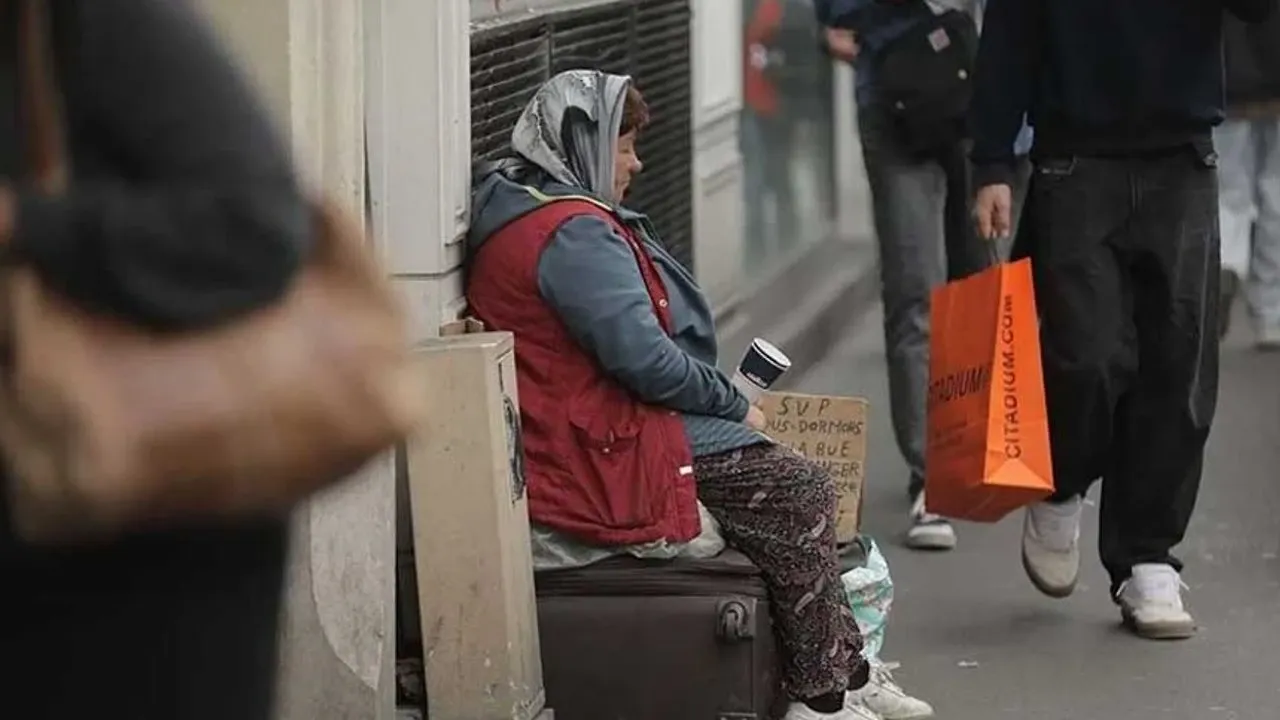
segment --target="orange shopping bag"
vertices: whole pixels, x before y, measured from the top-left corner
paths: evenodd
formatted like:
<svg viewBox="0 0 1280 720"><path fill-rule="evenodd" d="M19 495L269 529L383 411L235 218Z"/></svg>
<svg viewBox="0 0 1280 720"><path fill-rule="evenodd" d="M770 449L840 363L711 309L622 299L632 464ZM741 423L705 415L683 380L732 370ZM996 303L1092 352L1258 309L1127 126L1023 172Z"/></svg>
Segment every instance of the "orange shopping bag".
<svg viewBox="0 0 1280 720"><path fill-rule="evenodd" d="M1035 301L1030 260L999 264L979 274L946 285L934 291L932 298L926 463L926 500L928 511L951 518L993 523L1019 508L1049 496L1054 490Z"/></svg>

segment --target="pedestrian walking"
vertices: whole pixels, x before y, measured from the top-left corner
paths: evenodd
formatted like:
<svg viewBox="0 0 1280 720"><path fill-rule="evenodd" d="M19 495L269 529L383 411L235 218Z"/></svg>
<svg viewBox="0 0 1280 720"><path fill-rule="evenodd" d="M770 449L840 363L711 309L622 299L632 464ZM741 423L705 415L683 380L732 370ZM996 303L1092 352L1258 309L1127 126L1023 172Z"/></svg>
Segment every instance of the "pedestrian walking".
<svg viewBox="0 0 1280 720"><path fill-rule="evenodd" d="M915 549L948 550L956 545L955 531L948 520L926 512L923 493L928 367L930 296L937 285L984 269L989 263L990 251L975 239L970 218L970 190L963 118L969 93L949 79L970 76L980 0L816 0L816 11L834 55L854 63L857 75L858 128L873 205L874 225L878 243L892 422L895 439L909 469L908 490L912 502L905 542ZM898 111L898 96L923 99L920 110Z"/></svg>
<svg viewBox="0 0 1280 720"><path fill-rule="evenodd" d="M831 120L830 92L831 74L818 50L818 33L812 21L812 8L802 0L760 0L753 5L744 34L744 60L742 133L750 160L745 168L750 200L747 204L747 238L751 257L768 257L790 248L808 231L805 215L805 189L796 181L794 167L805 159L823 155L812 141ZM821 188L820 192L827 193L831 188ZM823 198L808 198L822 203Z"/></svg>
<svg viewBox="0 0 1280 720"><path fill-rule="evenodd" d="M1235 297L1241 289L1254 326L1257 348L1265 350L1280 350L1280 16L1274 16L1264 23L1250 25L1228 15L1224 22L1226 73L1227 119L1214 133L1220 160L1220 205L1222 244L1221 336L1226 334Z"/></svg>
<svg viewBox="0 0 1280 720"><path fill-rule="evenodd" d="M1170 551L1182 541L1199 491L1206 442L1216 407L1218 374L1219 248L1217 177L1212 128L1223 120L1223 10L1251 22L1267 19L1277 0L1230 0L1183 3L1095 0L989 0L979 52L973 112L976 218L982 236L995 239L1011 232L1013 143L1026 114L1035 130L1034 169L1020 241L1034 262L1044 370L1057 494L1027 512L1022 541L1023 565L1036 587L1053 598L1071 595L1078 579L1081 500L1093 481L1102 478L1100 550L1122 618L1138 635L1151 638L1187 638L1197 629L1182 600L1181 563Z"/></svg>

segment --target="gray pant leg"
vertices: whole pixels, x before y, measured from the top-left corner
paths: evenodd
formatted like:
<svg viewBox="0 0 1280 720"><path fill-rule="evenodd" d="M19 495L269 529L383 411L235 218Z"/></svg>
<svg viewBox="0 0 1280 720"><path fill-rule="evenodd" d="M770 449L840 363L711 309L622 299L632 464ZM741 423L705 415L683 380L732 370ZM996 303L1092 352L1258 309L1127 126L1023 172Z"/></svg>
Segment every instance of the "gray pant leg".
<svg viewBox="0 0 1280 720"><path fill-rule="evenodd" d="M1255 132L1260 141L1256 173L1257 203L1257 218L1252 234L1251 272L1249 278L1248 292L1250 304L1263 330L1270 334L1280 328L1280 119L1255 120Z"/></svg>
<svg viewBox="0 0 1280 720"><path fill-rule="evenodd" d="M881 287L892 422L896 441L911 473L911 492L923 487L928 371L930 293L946 279L943 250L946 179L942 167L933 161L915 161L903 155L883 118L870 111L859 111L859 129L873 206L874 224L880 255Z"/></svg>
<svg viewBox="0 0 1280 720"><path fill-rule="evenodd" d="M1259 154L1253 121L1233 118L1214 130L1215 147L1219 157L1219 202L1222 268L1235 272L1241 281L1247 281L1251 270L1250 260L1254 227L1258 217L1257 182Z"/></svg>

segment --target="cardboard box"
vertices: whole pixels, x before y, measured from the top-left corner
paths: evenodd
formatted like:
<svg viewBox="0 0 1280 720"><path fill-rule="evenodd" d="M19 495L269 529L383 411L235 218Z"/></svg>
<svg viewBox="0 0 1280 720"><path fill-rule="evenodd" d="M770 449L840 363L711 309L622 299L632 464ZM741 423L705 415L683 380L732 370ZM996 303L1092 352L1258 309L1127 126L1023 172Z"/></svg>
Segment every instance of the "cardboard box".
<svg viewBox="0 0 1280 720"><path fill-rule="evenodd" d="M512 336L508 333L461 334L429 341L419 347L421 370L429 378L428 419L407 445L406 454L428 703L432 720L530 720L541 716L545 702L536 613Z"/></svg>
<svg viewBox="0 0 1280 720"><path fill-rule="evenodd" d="M766 433L777 442L788 446L820 465L830 473L838 491L837 540L842 544L852 542L859 532L865 474L867 401L859 398L778 392L765 392L760 399L760 406L768 420Z"/></svg>

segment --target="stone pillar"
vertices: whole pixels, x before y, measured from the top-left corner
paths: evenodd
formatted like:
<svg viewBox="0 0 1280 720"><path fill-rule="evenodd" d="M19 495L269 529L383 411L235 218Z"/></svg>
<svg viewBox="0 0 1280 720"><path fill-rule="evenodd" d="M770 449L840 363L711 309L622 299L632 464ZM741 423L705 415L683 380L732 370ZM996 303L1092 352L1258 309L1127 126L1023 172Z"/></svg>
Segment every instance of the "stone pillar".
<svg viewBox="0 0 1280 720"><path fill-rule="evenodd" d="M382 8L369 16L368 90L367 99L369 170L373 231L413 315L415 340L435 336L441 323L456 318L464 306L460 270L469 210L470 166L470 57L468 0L365 0Z"/></svg>
<svg viewBox="0 0 1280 720"><path fill-rule="evenodd" d="M717 312L733 305L742 289L744 244L743 229L743 165L739 136L739 120L743 105L742 80L742 3L738 0L695 0L691 2L692 20L694 147L694 257L699 281Z"/></svg>

